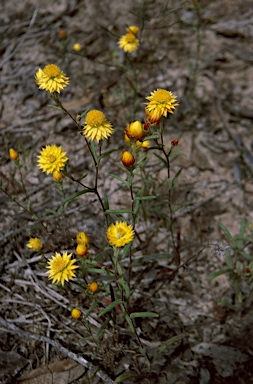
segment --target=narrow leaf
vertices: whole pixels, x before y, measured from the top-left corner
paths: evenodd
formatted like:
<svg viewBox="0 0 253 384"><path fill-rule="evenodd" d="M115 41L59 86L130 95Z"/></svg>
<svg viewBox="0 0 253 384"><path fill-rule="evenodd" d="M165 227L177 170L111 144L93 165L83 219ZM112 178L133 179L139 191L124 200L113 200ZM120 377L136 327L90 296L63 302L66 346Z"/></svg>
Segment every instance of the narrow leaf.
<svg viewBox="0 0 253 384"><path fill-rule="evenodd" d="M159 317L159 315L153 312L134 312L130 314L130 318L133 319L133 318L146 317L155 318Z"/></svg>
<svg viewBox="0 0 253 384"><path fill-rule="evenodd" d="M118 305L123 303L121 299L117 299L117 300L108 305L107 307L102 310L98 316L100 317L107 313L117 306Z"/></svg>
<svg viewBox="0 0 253 384"><path fill-rule="evenodd" d="M160 345L156 350L154 355L154 359L155 359L167 348L173 344L183 339L186 335L187 334L179 334L181 335L177 335L169 339Z"/></svg>
<svg viewBox="0 0 253 384"><path fill-rule="evenodd" d="M211 280L215 278L220 275L227 273L229 273L233 272L233 269L229 268L224 268L226 269L222 269L218 271L214 272L209 276L209 280Z"/></svg>

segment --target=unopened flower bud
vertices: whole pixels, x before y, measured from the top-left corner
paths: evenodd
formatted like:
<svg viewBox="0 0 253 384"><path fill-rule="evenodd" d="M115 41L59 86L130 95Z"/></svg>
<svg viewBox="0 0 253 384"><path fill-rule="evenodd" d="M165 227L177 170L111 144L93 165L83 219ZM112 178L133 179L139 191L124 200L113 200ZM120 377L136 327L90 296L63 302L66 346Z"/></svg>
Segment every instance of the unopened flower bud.
<svg viewBox="0 0 253 384"><path fill-rule="evenodd" d="M82 317L82 313L81 310L77 308L73 308L71 312L71 314L72 318L76 319L80 319Z"/></svg>
<svg viewBox="0 0 253 384"><path fill-rule="evenodd" d="M76 254L81 258L85 257L88 253L88 250L85 244L78 244L76 248Z"/></svg>
<svg viewBox="0 0 253 384"><path fill-rule="evenodd" d="M59 171L54 171L52 177L53 175L53 178L54 180L59 182L60 181L63 179L63 174Z"/></svg>
<svg viewBox="0 0 253 384"><path fill-rule="evenodd" d="M127 151L123 151L125 152L122 152L121 156L121 160L124 166L126 167L130 167L135 163L135 159L133 155L129 152Z"/></svg>
<svg viewBox="0 0 253 384"><path fill-rule="evenodd" d="M99 286L97 282L93 282L88 285L88 290L93 294L95 293L99 290Z"/></svg>
<svg viewBox="0 0 253 384"><path fill-rule="evenodd" d="M19 153L15 150L12 148L9 149L9 154L10 160L17 160L19 156Z"/></svg>

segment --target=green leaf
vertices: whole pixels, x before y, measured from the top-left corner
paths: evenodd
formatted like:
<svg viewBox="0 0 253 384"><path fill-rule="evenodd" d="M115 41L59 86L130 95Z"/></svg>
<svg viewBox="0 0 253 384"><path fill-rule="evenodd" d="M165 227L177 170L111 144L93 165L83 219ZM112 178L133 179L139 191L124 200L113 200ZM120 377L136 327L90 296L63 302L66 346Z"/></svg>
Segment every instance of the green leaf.
<svg viewBox="0 0 253 384"><path fill-rule="evenodd" d="M230 243L233 239L233 236L231 235L229 231L225 226L226 225L224 225L220 222L218 222L218 224L221 229L229 241Z"/></svg>
<svg viewBox="0 0 253 384"><path fill-rule="evenodd" d="M114 152L119 151L116 149L112 149L110 150L109 150L101 154L100 158L101 158L105 157Z"/></svg>
<svg viewBox="0 0 253 384"><path fill-rule="evenodd" d="M127 181L116 175L112 174L109 175L116 179L120 181L128 188L129 188L128 181Z"/></svg>
<svg viewBox="0 0 253 384"><path fill-rule="evenodd" d="M89 309L86 313L84 317L82 319L83 321L87 319L90 314L95 308L97 306L97 302L95 301L94 301Z"/></svg>
<svg viewBox="0 0 253 384"><path fill-rule="evenodd" d="M123 276L119 278L118 278L117 282L122 286L125 292L127 300L130 297L131 293L130 289L127 283L124 279Z"/></svg>
<svg viewBox="0 0 253 384"><path fill-rule="evenodd" d="M181 335L177 335L169 339L160 345L156 350L154 354L154 360L167 348L173 344L181 340L188 335L186 334L179 334Z"/></svg>
<svg viewBox="0 0 253 384"><path fill-rule="evenodd" d="M121 307L124 313L125 317L126 320L128 324L130 329L132 332L133 333L135 333L135 330L131 319L128 314L127 314L123 305L121 305Z"/></svg>
<svg viewBox="0 0 253 384"><path fill-rule="evenodd" d="M166 253L163 253L159 254L151 254L140 257L136 259L132 262L132 266L138 265L143 263L145 262L152 261L156 260L163 259L173 258L174 256L172 254Z"/></svg>
<svg viewBox="0 0 253 384"><path fill-rule="evenodd" d="M64 209L65 209L68 203L78 197L84 194L94 192L94 190L92 189L84 189L84 190L77 192L69 196L65 199L63 203L64 207Z"/></svg>
<svg viewBox="0 0 253 384"><path fill-rule="evenodd" d="M102 336L104 331L108 324L110 320L109 317L101 326L96 334L96 339L97 339L101 338L99 337Z"/></svg>
<svg viewBox="0 0 253 384"><path fill-rule="evenodd" d="M251 261L253 261L253 257L248 254L244 251L240 251L240 254L248 260Z"/></svg>
<svg viewBox="0 0 253 384"><path fill-rule="evenodd" d="M162 161L166 168L167 168L167 164L168 166L166 159L163 158L159 155L155 153L154 154L155 156Z"/></svg>
<svg viewBox="0 0 253 384"><path fill-rule="evenodd" d="M130 314L130 318L132 319L135 318L144 317L155 318L159 317L159 315L153 312L134 312Z"/></svg>
<svg viewBox="0 0 253 384"><path fill-rule="evenodd" d="M173 189L176 182L183 169L181 167L172 180L170 178L169 181L169 189L171 190Z"/></svg>
<svg viewBox="0 0 253 384"><path fill-rule="evenodd" d="M209 276L209 280L211 280L215 278L220 275L233 272L233 269L229 268L226 268L222 269L218 271L214 272Z"/></svg>
<svg viewBox="0 0 253 384"><path fill-rule="evenodd" d="M99 160L96 152L95 142L93 140L91 141L90 142L90 147L93 155L97 164L98 164Z"/></svg>
<svg viewBox="0 0 253 384"><path fill-rule="evenodd" d="M121 258L122 260L127 257L130 249L132 245L132 242L131 242L127 244L126 245L123 250Z"/></svg>
<svg viewBox="0 0 253 384"><path fill-rule="evenodd" d="M88 173L85 174L77 179L77 181L80 181L87 177Z"/></svg>
<svg viewBox="0 0 253 384"><path fill-rule="evenodd" d="M147 136L143 139L142 140L142 141L146 141L156 139L158 139L160 135L158 132L155 132L155 133L149 136Z"/></svg>
<svg viewBox="0 0 253 384"><path fill-rule="evenodd" d="M174 151L170 154L169 158L171 161L174 157L179 156L187 156L182 152L174 152Z"/></svg>
<svg viewBox="0 0 253 384"><path fill-rule="evenodd" d="M116 299L118 300L114 301L101 311L99 315L98 316L100 317L109 312L118 305L123 303L121 299Z"/></svg>
<svg viewBox="0 0 253 384"><path fill-rule="evenodd" d="M152 195L153 196L148 196L136 197L132 200L134 201L138 201L139 199L139 201L143 200L147 200L156 199L156 196Z"/></svg>
<svg viewBox="0 0 253 384"><path fill-rule="evenodd" d="M117 383L120 383L126 380L135 378L139 376L136 372L135 372L127 371L129 372L125 372L121 374L114 380L116 384Z"/></svg>
<svg viewBox="0 0 253 384"><path fill-rule="evenodd" d="M48 104L46 105L52 108L55 109L62 111L62 108L59 107L51 104Z"/></svg>
<svg viewBox="0 0 253 384"><path fill-rule="evenodd" d="M104 212L106 213L110 213L117 214L128 213L132 214L133 213L131 209L120 209L118 210L114 209L114 210L109 209Z"/></svg>

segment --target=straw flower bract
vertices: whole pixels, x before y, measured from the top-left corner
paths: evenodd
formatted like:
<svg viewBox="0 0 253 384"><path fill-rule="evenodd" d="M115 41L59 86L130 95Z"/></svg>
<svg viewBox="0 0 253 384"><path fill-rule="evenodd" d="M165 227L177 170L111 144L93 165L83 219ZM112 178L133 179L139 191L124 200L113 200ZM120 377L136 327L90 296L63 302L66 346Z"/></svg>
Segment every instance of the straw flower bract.
<svg viewBox="0 0 253 384"><path fill-rule="evenodd" d="M121 37L118 42L119 47L125 51L126 52L133 52L137 50L138 49L139 41L135 34L130 32L122 36Z"/></svg>
<svg viewBox="0 0 253 384"><path fill-rule="evenodd" d="M81 258L85 257L88 253L88 250L86 245L84 244L78 244L76 248L76 254Z"/></svg>
<svg viewBox="0 0 253 384"><path fill-rule="evenodd" d="M9 154L10 160L17 160L19 156L19 153L15 150L12 148L9 149Z"/></svg>
<svg viewBox="0 0 253 384"><path fill-rule="evenodd" d="M90 244L90 240L89 238L85 232L79 232L76 236L77 245L78 244L83 244L87 246Z"/></svg>
<svg viewBox="0 0 253 384"><path fill-rule="evenodd" d="M98 141L102 139L106 139L111 136L111 134L113 130L111 123L106 119L105 114L98 110L91 110L91 111L87 113L83 130L83 135L90 140L94 140Z"/></svg>
<svg viewBox="0 0 253 384"><path fill-rule="evenodd" d="M155 91L151 92L151 95L145 98L150 101L147 104L146 110L148 114L148 119L155 122L157 119L157 121L163 116L167 117L167 113L174 113L174 108L180 104L177 103L176 96L173 95L173 93L168 91L164 89L158 89Z"/></svg>
<svg viewBox="0 0 253 384"><path fill-rule="evenodd" d="M56 171L61 171L64 167L65 164L68 159L65 155L67 153L63 151L61 146L51 145L47 145L46 147L42 149L39 156L38 157L38 165L42 170L48 174L53 173Z"/></svg>
<svg viewBox="0 0 253 384"><path fill-rule="evenodd" d="M141 140L144 136L145 138L146 134L143 129L143 124L139 121L134 121L127 125L125 132L129 139L134 140Z"/></svg>
<svg viewBox="0 0 253 384"><path fill-rule="evenodd" d="M133 240L134 236L134 231L131 225L127 225L127 223L123 222L117 222L114 224L112 224L108 227L107 232L107 239L110 244L117 247L122 247L124 246Z"/></svg>
<svg viewBox="0 0 253 384"><path fill-rule="evenodd" d="M43 245L43 244L40 240L39 238L30 238L28 243L26 244L26 248L27 247L32 250L38 252L42 249Z"/></svg>
<svg viewBox="0 0 253 384"><path fill-rule="evenodd" d="M45 273L48 274L48 279L53 279L52 283L56 283L56 284L60 282L64 287L64 282L72 279L76 276L74 270L79 266L75 265L76 259L71 259L72 254L67 254L67 252L64 252L62 256L60 253L56 252L54 256L53 256L49 259L47 268L50 269Z"/></svg>
<svg viewBox="0 0 253 384"><path fill-rule="evenodd" d="M51 93L56 92L60 93L60 91L66 87L69 83L69 79L60 69L57 65L53 64L49 64L44 67L44 69L39 68L35 76L35 81L39 88L47 91Z"/></svg>
<svg viewBox="0 0 253 384"><path fill-rule="evenodd" d="M54 180L59 182L63 179L63 175L62 172L56 170L56 171L53 172L53 176L52 174Z"/></svg>
<svg viewBox="0 0 253 384"><path fill-rule="evenodd" d="M135 163L135 159L131 152L127 151L123 151L121 154L121 160L124 166L128 168L129 167L130 167Z"/></svg>
<svg viewBox="0 0 253 384"><path fill-rule="evenodd" d="M99 286L97 282L93 282L88 285L88 290L93 294L95 293L99 290Z"/></svg>

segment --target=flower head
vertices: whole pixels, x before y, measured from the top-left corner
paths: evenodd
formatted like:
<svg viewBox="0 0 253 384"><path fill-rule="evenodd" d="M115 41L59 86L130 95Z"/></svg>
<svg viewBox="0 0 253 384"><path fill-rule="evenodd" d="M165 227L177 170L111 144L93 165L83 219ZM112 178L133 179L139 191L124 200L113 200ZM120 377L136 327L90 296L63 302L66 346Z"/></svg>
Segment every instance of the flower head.
<svg viewBox="0 0 253 384"><path fill-rule="evenodd" d="M141 140L144 136L145 138L146 134L143 129L143 124L139 121L135 121L129 124L128 124L125 130L125 132L129 139L134 140Z"/></svg>
<svg viewBox="0 0 253 384"><path fill-rule="evenodd" d="M83 130L83 135L90 140L94 140L98 141L110 137L113 130L111 123L107 120L105 116L101 111L97 110L91 110L91 111L87 113Z"/></svg>
<svg viewBox="0 0 253 384"><path fill-rule="evenodd" d="M122 36L121 37L118 42L119 47L125 51L126 52L132 52L137 50L138 49L139 41L134 33L130 32Z"/></svg>
<svg viewBox="0 0 253 384"><path fill-rule="evenodd" d="M32 250L38 252L42 249L43 245L43 243L38 239L40 238L30 238L28 243L26 244L26 248L27 247Z"/></svg>
<svg viewBox="0 0 253 384"><path fill-rule="evenodd" d="M71 312L71 315L73 319L77 319L77 320L81 318L82 317L82 313L80 309L76 308L73 308Z"/></svg>
<svg viewBox="0 0 253 384"><path fill-rule="evenodd" d="M99 290L99 286L97 282L93 282L88 285L88 290L93 294L95 293Z"/></svg>
<svg viewBox="0 0 253 384"><path fill-rule="evenodd" d="M86 233L84 232L79 232L76 236L77 245L78 244L83 244L87 246L89 245L90 241L90 240Z"/></svg>
<svg viewBox="0 0 253 384"><path fill-rule="evenodd" d="M67 252L64 252L62 256L60 253L56 252L54 256L53 256L49 259L47 268L50 269L45 273L48 274L48 279L53 279L53 283L57 282L56 283L56 284L60 282L64 287L64 282L74 278L75 277L75 273L74 269L79 268L77 267L79 266L75 265L76 259L71 259L72 254L67 255Z"/></svg>
<svg viewBox="0 0 253 384"><path fill-rule="evenodd" d="M170 92L164 89L157 89L157 90L153 92L152 91L150 96L146 97L149 101L149 103L147 103L146 111L148 112L149 116L148 115L149 120L158 120L163 116L167 117L167 113L174 113L174 111L175 107L179 105L177 102L176 97Z"/></svg>
<svg viewBox="0 0 253 384"><path fill-rule="evenodd" d="M46 147L42 149L39 156L38 157L38 165L42 170L48 174L52 173L56 171L61 171L64 167L65 164L68 159L65 155L67 153L63 151L61 146L57 147L56 145L47 145Z"/></svg>
<svg viewBox="0 0 253 384"><path fill-rule="evenodd" d="M9 149L9 154L10 160L17 160L19 156L19 153L15 150L12 148Z"/></svg>
<svg viewBox="0 0 253 384"><path fill-rule="evenodd" d="M84 244L78 244L76 248L76 254L81 258L85 257L88 253L88 250L86 245Z"/></svg>
<svg viewBox="0 0 253 384"><path fill-rule="evenodd" d="M65 88L68 84L69 83L69 79L60 69L57 65L53 64L49 64L44 67L44 69L39 68L35 76L35 81L39 88L47 91L51 93L56 92L60 93L61 90Z"/></svg>
<svg viewBox="0 0 253 384"><path fill-rule="evenodd" d="M81 45L79 43L75 43L72 48L73 48L74 51L79 52L81 49Z"/></svg>
<svg viewBox="0 0 253 384"><path fill-rule="evenodd" d="M59 182L63 179L63 175L62 172L56 170L56 171L53 172L53 176L52 174L54 180Z"/></svg>
<svg viewBox="0 0 253 384"><path fill-rule="evenodd" d="M121 160L124 166L128 168L129 167L130 167L135 163L135 159L131 152L127 151L123 151L121 154Z"/></svg>
<svg viewBox="0 0 253 384"><path fill-rule="evenodd" d="M124 246L133 240L134 236L134 231L131 225L128 225L124 222L117 222L114 224L112 224L108 227L107 232L107 239L110 244L117 247L122 247Z"/></svg>
<svg viewBox="0 0 253 384"><path fill-rule="evenodd" d="M137 34L139 31L139 27L135 26L130 26L126 28L126 31L129 33L133 33L131 34L137 35Z"/></svg>

